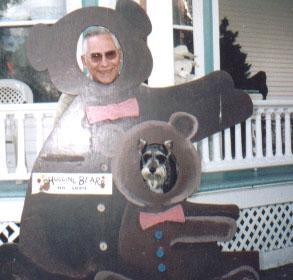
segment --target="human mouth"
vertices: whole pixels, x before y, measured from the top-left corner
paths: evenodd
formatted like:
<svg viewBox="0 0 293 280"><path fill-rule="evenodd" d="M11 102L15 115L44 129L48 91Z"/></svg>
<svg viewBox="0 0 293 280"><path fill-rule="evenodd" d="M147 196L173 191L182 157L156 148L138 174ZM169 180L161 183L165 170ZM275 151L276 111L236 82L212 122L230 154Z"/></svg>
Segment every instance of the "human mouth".
<svg viewBox="0 0 293 280"><path fill-rule="evenodd" d="M108 69L110 70L105 70L99 71L99 74L102 75L107 75L112 74L113 70L114 69Z"/></svg>

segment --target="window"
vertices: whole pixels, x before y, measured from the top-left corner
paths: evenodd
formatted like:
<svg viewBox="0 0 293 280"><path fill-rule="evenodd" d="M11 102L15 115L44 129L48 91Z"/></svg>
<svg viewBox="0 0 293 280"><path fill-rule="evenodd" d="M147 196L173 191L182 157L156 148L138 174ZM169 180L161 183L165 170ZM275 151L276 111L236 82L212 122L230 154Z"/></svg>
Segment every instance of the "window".
<svg viewBox="0 0 293 280"><path fill-rule="evenodd" d="M195 73L194 69L195 65L194 56L193 29L193 9L192 0L173 0L173 27L174 49L174 73L175 83L183 83L193 79Z"/></svg>
<svg viewBox="0 0 293 280"><path fill-rule="evenodd" d="M192 8L192 0L173 0L173 17L174 39L174 45L175 47L179 45L186 45L189 51L193 53L193 31Z"/></svg>
<svg viewBox="0 0 293 280"><path fill-rule="evenodd" d="M26 57L25 46L25 42L31 27L38 23L42 23L50 25L54 23L69 11L77 7L78 6L73 7L69 0L49 0L45 1L33 0L2 0L0 3L0 61L1 65L0 70L0 79L11 78L21 80L31 87L34 95L34 102L47 102L56 101L60 94L51 82L47 72L37 72L31 67Z"/></svg>
<svg viewBox="0 0 293 280"><path fill-rule="evenodd" d="M218 40L219 36L218 23L218 0L173 0L173 24L174 36L175 58L175 79L176 77L176 58L178 63L178 55L176 56L176 50L187 55L179 57L180 60L184 60L183 68L189 65L188 71L181 73L186 81L190 79L198 78L215 70L219 69L219 63L220 59L219 54L219 45ZM187 52L185 47L185 49L181 46L187 46ZM178 45L182 48L176 49ZM192 68L189 66L192 61ZM187 63L189 59L189 64Z"/></svg>

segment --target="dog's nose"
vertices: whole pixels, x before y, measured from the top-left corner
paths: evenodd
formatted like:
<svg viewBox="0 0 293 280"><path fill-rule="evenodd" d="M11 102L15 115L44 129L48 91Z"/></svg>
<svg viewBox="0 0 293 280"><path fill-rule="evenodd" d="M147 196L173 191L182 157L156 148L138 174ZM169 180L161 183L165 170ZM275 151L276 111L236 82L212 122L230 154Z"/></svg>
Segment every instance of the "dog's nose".
<svg viewBox="0 0 293 280"><path fill-rule="evenodd" d="M150 169L149 169L152 174L156 171L156 168L154 167L150 167Z"/></svg>

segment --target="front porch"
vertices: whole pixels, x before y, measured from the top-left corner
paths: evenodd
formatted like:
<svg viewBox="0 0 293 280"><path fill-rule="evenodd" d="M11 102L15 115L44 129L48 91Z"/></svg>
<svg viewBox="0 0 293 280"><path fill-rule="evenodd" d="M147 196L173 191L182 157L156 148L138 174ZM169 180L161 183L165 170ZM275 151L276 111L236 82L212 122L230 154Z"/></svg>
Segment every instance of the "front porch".
<svg viewBox="0 0 293 280"><path fill-rule="evenodd" d="M293 99L281 100L254 100L254 115L243 124L214 135L194 145L201 151L203 174L199 193L194 194L189 200L193 202L226 203L236 203L241 210L237 233L232 241L222 244L223 250L230 251L256 250L260 252L260 261L261 269L273 268L293 262L293 156L292 151ZM53 127L56 103L42 104L34 104L0 105L0 244L8 242L14 242L18 240L21 215L27 183L29 179L33 163L44 141Z"/></svg>
<svg viewBox="0 0 293 280"><path fill-rule="evenodd" d="M253 116L244 123L216 134L195 144L200 151L202 156L202 169L204 173L258 168L287 165L293 164L292 144L293 108L293 99L257 100L253 100L254 108ZM32 104L0 104L0 181L15 180L29 180L32 165L46 138L52 129L54 124L54 116L57 104L55 103L36 103Z"/></svg>

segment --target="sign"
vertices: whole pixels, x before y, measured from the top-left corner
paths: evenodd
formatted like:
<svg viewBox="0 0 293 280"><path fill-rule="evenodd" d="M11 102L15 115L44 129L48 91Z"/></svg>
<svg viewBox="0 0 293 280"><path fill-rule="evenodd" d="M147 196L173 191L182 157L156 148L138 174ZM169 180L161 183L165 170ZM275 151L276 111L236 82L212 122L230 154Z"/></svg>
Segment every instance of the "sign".
<svg viewBox="0 0 293 280"><path fill-rule="evenodd" d="M42 192L50 194L61 194L84 195L92 194L101 195L112 195L112 174L110 173L49 173L32 173L32 194L36 194Z"/></svg>

